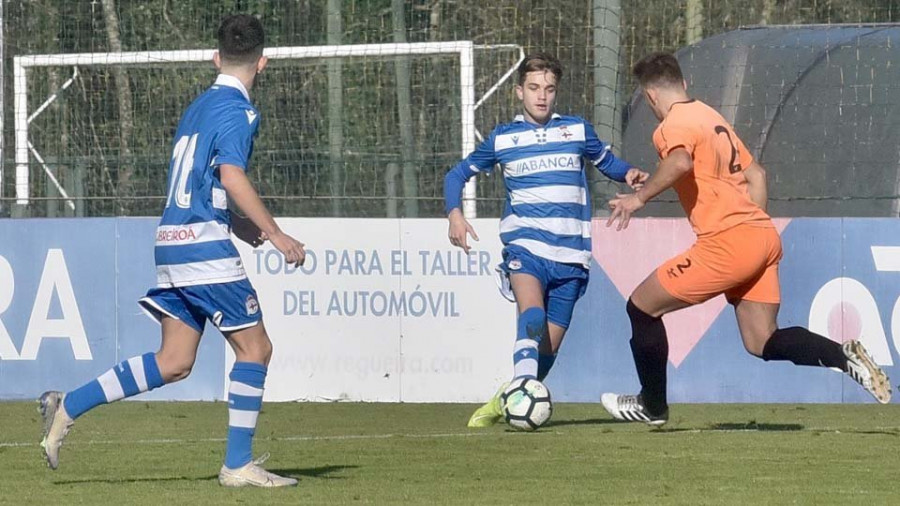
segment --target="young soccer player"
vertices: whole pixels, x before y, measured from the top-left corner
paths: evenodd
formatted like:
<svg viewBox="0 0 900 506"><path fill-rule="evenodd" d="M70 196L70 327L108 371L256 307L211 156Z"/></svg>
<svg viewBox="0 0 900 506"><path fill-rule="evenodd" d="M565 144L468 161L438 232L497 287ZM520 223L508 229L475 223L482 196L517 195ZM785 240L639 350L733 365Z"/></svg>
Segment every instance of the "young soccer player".
<svg viewBox="0 0 900 506"><path fill-rule="evenodd" d="M461 193L466 181L480 172L490 172L498 162L502 167L507 194L500 230L504 248L501 269L509 284L518 310L517 333L513 356L515 378L534 378L541 380L549 373L570 321L575 303L585 291L591 259L591 207L583 156L608 177L638 188L648 175L614 156L609 146L599 140L592 126L582 118L555 114L554 106L563 71L560 63L553 55L538 53L527 56L518 68L517 96L524 110L510 123L499 125L475 151L451 169L446 176L444 189L450 242L469 253L467 234L478 240L474 229L461 212ZM494 425L502 416L499 398L502 389L473 414L468 423L469 428Z"/></svg>
<svg viewBox="0 0 900 506"><path fill-rule="evenodd" d="M633 195L619 195L608 204L612 210L607 226L619 219L618 230L627 227L632 214L665 189L674 186L698 240L692 247L663 264L637 287L625 306L632 325L631 348L642 388L639 395L603 394L602 405L617 419L663 425L669 417L666 395L668 344L662 316L724 293L734 309L744 346L749 353L765 360L786 360L798 365L829 367L844 371L883 404L889 402L891 395L889 380L858 341L848 341L842 345L801 327L777 328L776 319L780 302L778 267L782 252L779 235L766 211L767 197L766 175L762 166L754 160L729 123L716 111L702 102L689 98L678 62L672 54L654 53L637 62L633 71L655 116L661 121L652 138L661 159L656 173Z"/></svg>
<svg viewBox="0 0 900 506"><path fill-rule="evenodd" d="M210 320L224 335L237 357L230 375L228 431L224 463L219 474L219 483L229 487L251 486L272 487L296 485L297 480L276 475L261 468L262 459L252 460L251 448L272 346L264 327L256 293L247 278L239 255L229 236L233 226L238 237L254 245L268 238L290 264L302 264L305 257L304 245L280 230L245 175L260 120L248 93L268 62L263 55L264 33L260 20L246 14L225 18L218 29L218 50L213 60L220 73L214 84L187 108L177 128L168 175L168 195L156 237L155 255L158 285L138 302L145 311L161 323L162 339L159 351L127 359L96 379L68 393L46 392L40 398L44 427L43 452L51 469L58 468L60 447L74 421L89 409L184 379L190 374L205 323ZM230 213L227 206L229 197L246 214L249 224Z"/></svg>

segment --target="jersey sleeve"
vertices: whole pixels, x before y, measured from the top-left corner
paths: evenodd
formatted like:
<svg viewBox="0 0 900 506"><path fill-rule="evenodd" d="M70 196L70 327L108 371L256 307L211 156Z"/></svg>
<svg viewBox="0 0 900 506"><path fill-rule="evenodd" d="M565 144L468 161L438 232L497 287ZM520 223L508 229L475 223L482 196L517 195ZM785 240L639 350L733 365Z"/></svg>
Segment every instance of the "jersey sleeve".
<svg viewBox="0 0 900 506"><path fill-rule="evenodd" d="M671 115L659 126L659 134L656 140L657 148L660 158L665 158L674 150L681 147L693 155L695 149L700 139L700 134L698 131L698 126L680 118Z"/></svg>
<svg viewBox="0 0 900 506"><path fill-rule="evenodd" d="M497 162L495 154L495 147L496 129L486 139L477 146L475 150L464 159L457 165L462 165L473 174L480 172L491 173Z"/></svg>
<svg viewBox="0 0 900 506"><path fill-rule="evenodd" d="M494 144L496 134L496 130L476 148L472 153L449 170L445 177L444 182L445 214L449 214L453 209L462 207L462 191L466 182L480 172L490 173L496 163Z"/></svg>
<svg viewBox="0 0 900 506"><path fill-rule="evenodd" d="M253 140L257 132L260 119L257 112L251 109L240 109L239 114L234 114L223 121L223 126L216 139L214 165L229 164L247 170L253 147Z"/></svg>
<svg viewBox="0 0 900 506"><path fill-rule="evenodd" d="M616 157L611 150L611 146L601 141L597 135L592 125L586 121L583 120L585 136L585 155L598 170L611 179L621 182L624 182L625 175L632 166L626 162Z"/></svg>

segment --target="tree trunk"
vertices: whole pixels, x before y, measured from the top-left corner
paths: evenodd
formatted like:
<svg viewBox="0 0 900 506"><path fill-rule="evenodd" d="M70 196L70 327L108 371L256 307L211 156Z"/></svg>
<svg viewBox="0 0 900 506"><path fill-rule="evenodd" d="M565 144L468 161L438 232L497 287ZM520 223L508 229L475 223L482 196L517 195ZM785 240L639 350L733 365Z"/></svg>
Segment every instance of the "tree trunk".
<svg viewBox="0 0 900 506"><path fill-rule="evenodd" d="M776 5L776 0L764 0L763 5L760 23L762 25L768 25L773 23Z"/></svg>
<svg viewBox="0 0 900 506"><path fill-rule="evenodd" d="M404 217L411 218L418 216L418 179L416 170L411 105L411 97L410 58L406 56L398 56L395 61L395 81L398 105L398 113L401 147L402 180L405 200L404 205ZM395 43L407 43L404 0L392 0L392 16L393 38Z"/></svg>
<svg viewBox="0 0 900 506"><path fill-rule="evenodd" d="M327 60L329 139L329 161L331 177L332 217L340 217L342 213L344 192L342 186L344 175L343 142L343 101L342 78L342 63L340 58L331 58ZM332 45L342 44L342 25L341 0L327 0L327 44Z"/></svg>
<svg viewBox="0 0 900 506"><path fill-rule="evenodd" d="M387 195L386 208L386 217L391 218L398 218L398 204L396 182L397 176L399 173L399 164L393 161L386 164L385 190Z"/></svg>
<svg viewBox="0 0 900 506"><path fill-rule="evenodd" d="M127 196L132 194L131 180L134 169L130 144L134 128L133 117L132 91L128 77L124 69L118 66L113 66L112 71L116 87L119 125L120 129L119 134L120 147L118 159L117 194L121 196ZM116 12L115 0L102 0L106 31L110 52L122 52L122 46L119 33L119 24ZM120 212L126 210L125 202L119 201Z"/></svg>

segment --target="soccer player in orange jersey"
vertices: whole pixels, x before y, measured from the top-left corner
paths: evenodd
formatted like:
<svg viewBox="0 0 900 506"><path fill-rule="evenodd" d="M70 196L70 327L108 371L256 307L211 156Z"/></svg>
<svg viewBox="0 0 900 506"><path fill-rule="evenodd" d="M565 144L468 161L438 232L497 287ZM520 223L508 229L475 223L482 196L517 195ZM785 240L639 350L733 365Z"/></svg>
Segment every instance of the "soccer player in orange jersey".
<svg viewBox="0 0 900 506"><path fill-rule="evenodd" d="M698 238L692 247L661 265L636 288L625 306L632 325L631 347L642 389L639 395L603 394L601 401L616 419L662 425L669 419L666 394L668 343L662 315L706 301L722 293L733 306L746 351L765 360L788 360L798 365L831 367L844 371L882 403L890 402L891 392L889 380L857 340L840 344L801 327L777 328L776 319L780 302L778 264L783 252L779 236L766 210L767 191L765 170L752 156L729 124L714 108L689 97L680 67L673 54L655 52L639 61L633 69L647 102L660 123L652 137L661 160L656 171L636 193L618 196L609 203L611 211L607 227L618 221L618 230L627 227L632 214L666 189L673 186Z"/></svg>

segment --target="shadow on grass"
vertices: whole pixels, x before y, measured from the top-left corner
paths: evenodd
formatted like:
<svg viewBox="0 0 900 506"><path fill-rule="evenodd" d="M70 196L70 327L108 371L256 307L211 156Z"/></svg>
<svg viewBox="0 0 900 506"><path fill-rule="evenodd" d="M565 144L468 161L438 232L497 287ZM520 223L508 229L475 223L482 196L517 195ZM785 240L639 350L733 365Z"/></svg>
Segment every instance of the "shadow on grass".
<svg viewBox="0 0 900 506"><path fill-rule="evenodd" d="M719 423L710 425L703 427L676 427L666 426L652 429L650 433L667 433L690 432L727 432L731 431L766 432L790 432L801 431L805 428L802 424L785 423L781 424L773 423L759 423L751 421L752 422L734 423Z"/></svg>
<svg viewBox="0 0 900 506"><path fill-rule="evenodd" d="M594 418L594 419L563 420L556 421L552 420L544 426L548 428L553 427L587 425L601 425L620 424L627 423L615 419L607 418L598 419Z"/></svg>
<svg viewBox="0 0 900 506"><path fill-rule="evenodd" d="M92 478L54 481L53 485L70 485L104 483L113 484L175 482L182 481L212 481L218 479L218 474L204 476L181 476L126 478ZM343 479L343 477L330 475L348 469L355 469L360 466L330 465L310 468L289 468L269 469L269 471L280 475L298 478Z"/></svg>
<svg viewBox="0 0 900 506"><path fill-rule="evenodd" d="M280 475L298 478L302 477L328 479L343 479L343 476L332 476L330 475L347 469L356 469L360 466L352 465L330 465L311 468L285 468L269 469L269 471Z"/></svg>
<svg viewBox="0 0 900 506"><path fill-rule="evenodd" d="M802 425L793 423L758 423L754 421L743 423L720 423L711 425L707 430L714 431L763 431L781 432L800 431L806 428Z"/></svg>

